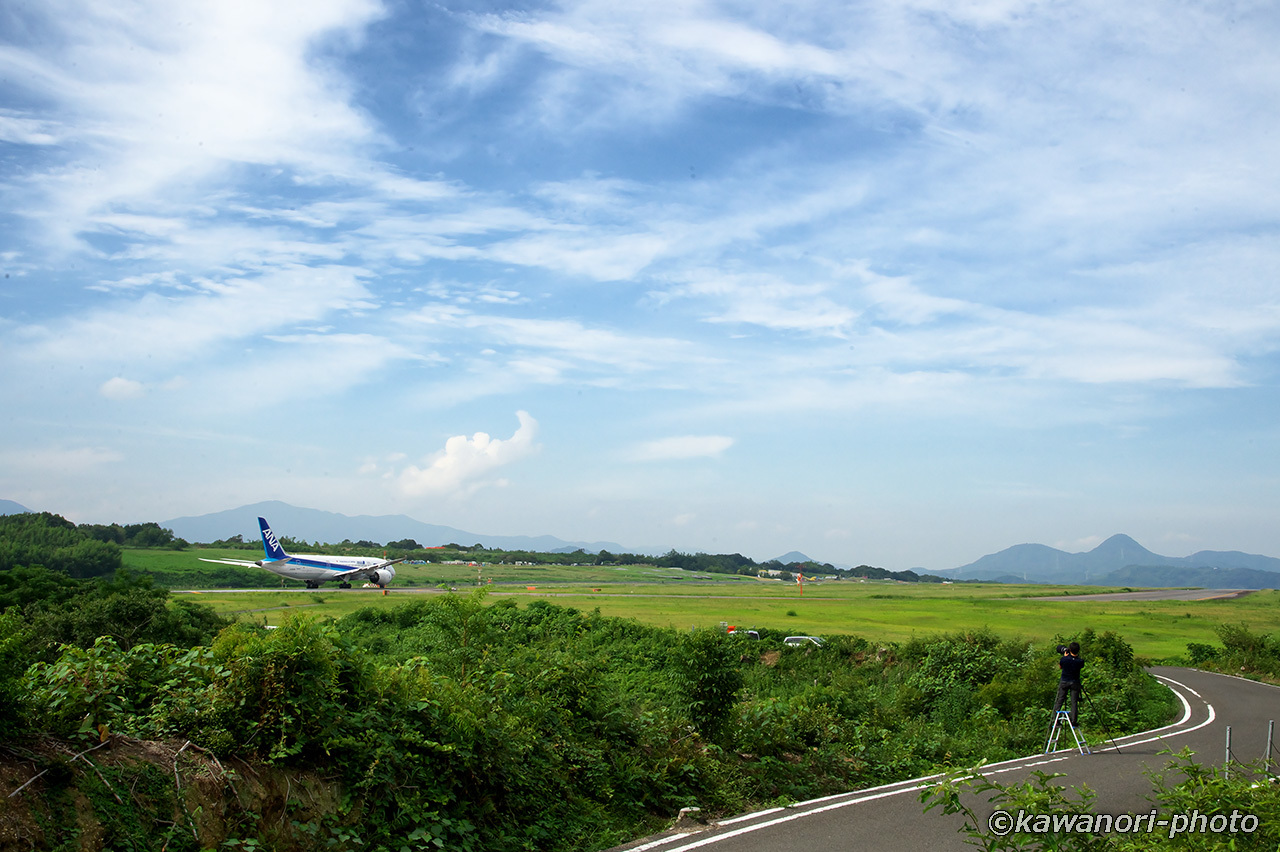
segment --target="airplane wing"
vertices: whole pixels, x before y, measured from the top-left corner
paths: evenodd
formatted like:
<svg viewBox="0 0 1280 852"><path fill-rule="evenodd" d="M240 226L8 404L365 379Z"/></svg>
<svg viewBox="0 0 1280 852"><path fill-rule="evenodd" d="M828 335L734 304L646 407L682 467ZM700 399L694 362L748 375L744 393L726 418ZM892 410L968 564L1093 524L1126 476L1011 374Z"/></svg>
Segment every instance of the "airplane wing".
<svg viewBox="0 0 1280 852"><path fill-rule="evenodd" d="M399 563L404 562L407 557L391 560L379 563L375 565L363 567L337 573L328 579L341 581L356 576L365 575L377 570Z"/></svg>
<svg viewBox="0 0 1280 852"><path fill-rule="evenodd" d="M251 561L200 558L200 561L219 564L231 565L241 567L253 567L258 568L262 567L259 562Z"/></svg>

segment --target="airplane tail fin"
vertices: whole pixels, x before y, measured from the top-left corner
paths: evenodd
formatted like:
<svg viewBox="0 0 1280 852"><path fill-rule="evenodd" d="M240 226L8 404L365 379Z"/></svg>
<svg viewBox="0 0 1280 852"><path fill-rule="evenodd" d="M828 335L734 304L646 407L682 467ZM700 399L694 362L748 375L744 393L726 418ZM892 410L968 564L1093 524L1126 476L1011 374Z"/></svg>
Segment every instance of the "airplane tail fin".
<svg viewBox="0 0 1280 852"><path fill-rule="evenodd" d="M287 559L288 555L284 550L275 534L271 529L267 521L263 517L258 518L261 530L263 542L265 558L268 560L274 560Z"/></svg>

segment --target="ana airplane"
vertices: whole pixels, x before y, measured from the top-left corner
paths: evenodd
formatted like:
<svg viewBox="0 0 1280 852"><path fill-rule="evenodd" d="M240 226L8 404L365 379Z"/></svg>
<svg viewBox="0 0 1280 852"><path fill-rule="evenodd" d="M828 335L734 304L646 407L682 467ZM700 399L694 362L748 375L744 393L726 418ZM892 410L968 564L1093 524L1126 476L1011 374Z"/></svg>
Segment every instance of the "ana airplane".
<svg viewBox="0 0 1280 852"><path fill-rule="evenodd" d="M405 559L384 560L373 557L339 556L299 554L290 555L284 549L264 518L258 517L264 548L264 559L256 561L217 559L200 559L206 562L247 567L260 567L286 578L303 580L308 588L314 589L329 581L338 581L341 588L350 588L353 579L362 579L383 589L395 577L396 571L391 566Z"/></svg>

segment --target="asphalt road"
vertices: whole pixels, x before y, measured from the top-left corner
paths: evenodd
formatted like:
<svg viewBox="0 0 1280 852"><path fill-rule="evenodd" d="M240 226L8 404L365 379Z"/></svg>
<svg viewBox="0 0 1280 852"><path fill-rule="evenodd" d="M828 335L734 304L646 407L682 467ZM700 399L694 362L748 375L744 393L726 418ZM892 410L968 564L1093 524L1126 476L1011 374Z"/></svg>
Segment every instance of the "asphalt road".
<svg viewBox="0 0 1280 852"><path fill-rule="evenodd" d="M1181 719L1165 728L1108 741L1101 732L1088 729L1088 705L1082 706L1081 721L1094 753L1082 756L1074 748L985 766L982 774L1002 784L1028 780L1036 770L1066 774L1055 782L1065 787L1086 784L1098 793L1091 811L1096 814L1149 814L1152 806L1147 797L1153 788L1143 768L1162 770L1170 759L1160 751L1191 748L1200 764L1224 763L1227 725L1232 729L1233 759L1246 763L1265 756L1269 720L1280 718L1280 687L1190 669L1159 667L1150 670L1180 697L1184 710ZM704 827L679 825L670 832L617 847L632 852L684 852L700 848L713 852L829 852L849 850L971 850L960 830L964 821L959 815L945 816L937 808L925 814L918 796L929 779L912 780L727 819ZM994 807L982 799L972 803L984 824ZM1273 768L1280 758L1273 750Z"/></svg>

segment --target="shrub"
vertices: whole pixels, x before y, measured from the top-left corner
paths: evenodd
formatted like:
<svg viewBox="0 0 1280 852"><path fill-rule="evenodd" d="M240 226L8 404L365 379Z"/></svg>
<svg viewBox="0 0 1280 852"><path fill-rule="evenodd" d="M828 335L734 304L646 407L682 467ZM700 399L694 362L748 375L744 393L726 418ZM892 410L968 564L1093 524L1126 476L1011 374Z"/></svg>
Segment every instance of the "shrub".
<svg viewBox="0 0 1280 852"><path fill-rule="evenodd" d="M717 629L702 629L686 634L675 650L675 668L674 681L685 702L694 725L705 738L715 741L720 738L731 715L737 695L743 684L743 678L738 669L738 653L730 638Z"/></svg>

